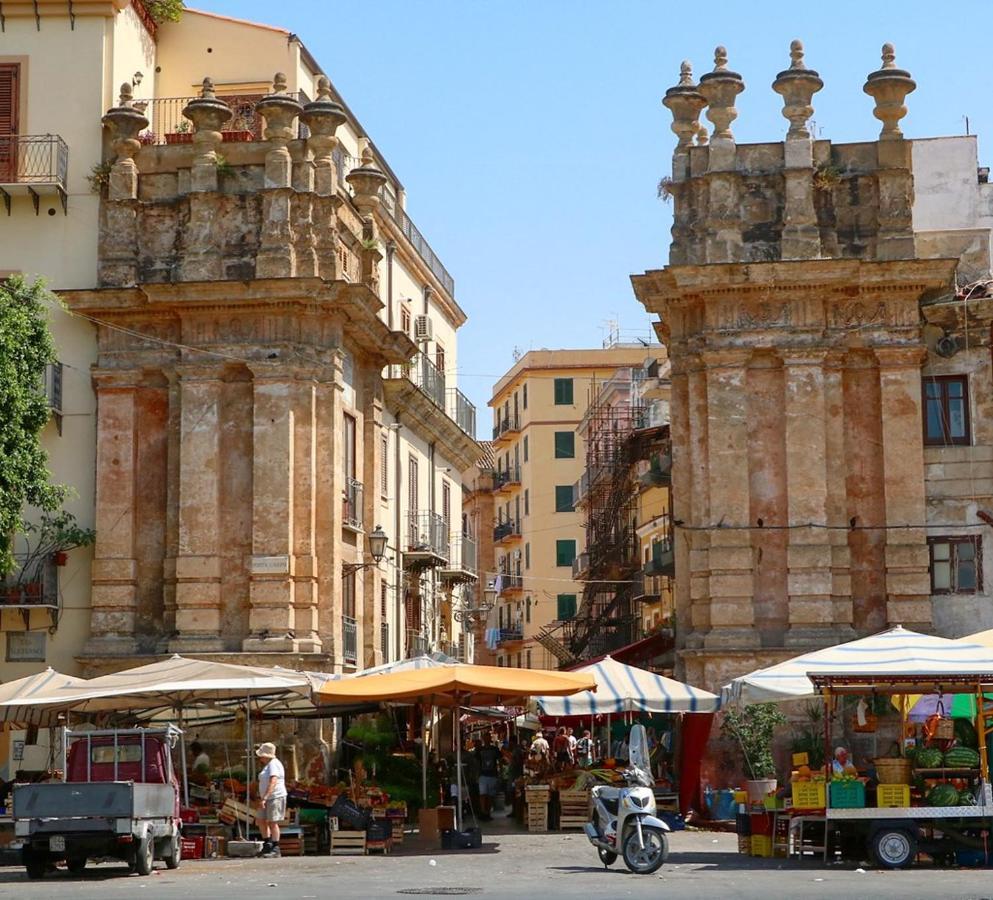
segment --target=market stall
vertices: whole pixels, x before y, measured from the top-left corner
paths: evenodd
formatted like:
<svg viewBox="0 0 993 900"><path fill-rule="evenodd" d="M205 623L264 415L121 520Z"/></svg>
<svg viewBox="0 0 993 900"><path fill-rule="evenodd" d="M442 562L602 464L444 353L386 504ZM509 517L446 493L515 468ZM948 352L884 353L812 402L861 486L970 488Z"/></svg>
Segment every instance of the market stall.
<svg viewBox="0 0 993 900"><path fill-rule="evenodd" d="M878 635L812 653L745 675L724 689L738 704L818 696L823 706L823 769L809 766L807 758L794 757L789 807L780 811L773 797L769 814L752 810L747 816L752 840L772 855L779 845L787 852L823 854L825 860L837 854L861 857L867 847L881 866L893 868L912 864L921 852L936 862L990 862L989 834L993 826L993 797L990 790L988 742L993 706L985 697L993 688L993 659L984 645L923 635L897 627ZM836 746L841 724L850 732L876 731L876 701L888 702L897 697L900 711L898 738L891 749L867 759L853 758L844 745ZM927 716L912 717L911 712L921 697L939 698ZM954 717L950 712L971 708L975 715Z"/></svg>

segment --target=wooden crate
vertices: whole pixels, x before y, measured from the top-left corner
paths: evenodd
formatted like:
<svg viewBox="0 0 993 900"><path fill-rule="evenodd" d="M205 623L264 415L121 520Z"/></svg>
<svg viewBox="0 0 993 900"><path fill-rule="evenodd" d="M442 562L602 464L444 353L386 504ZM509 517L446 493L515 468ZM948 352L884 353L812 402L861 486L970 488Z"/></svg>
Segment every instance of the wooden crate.
<svg viewBox="0 0 993 900"><path fill-rule="evenodd" d="M388 855L391 851L392 847L392 838L388 838L384 840L367 840L365 845L367 853L380 852L384 855Z"/></svg>
<svg viewBox="0 0 993 900"><path fill-rule="evenodd" d="M281 837L279 844L280 856L303 856L303 840L299 837Z"/></svg>
<svg viewBox="0 0 993 900"><path fill-rule="evenodd" d="M584 791L560 791L559 796L560 807L559 826L560 830L575 828L583 828L588 820L589 806L589 793Z"/></svg>
<svg viewBox="0 0 993 900"><path fill-rule="evenodd" d="M404 839L404 824L403 820L394 820L392 824L392 839L394 844L402 844Z"/></svg>
<svg viewBox="0 0 993 900"><path fill-rule="evenodd" d="M331 855L357 854L366 855L366 833L362 831L347 831L335 830L331 836Z"/></svg>
<svg viewBox="0 0 993 900"><path fill-rule="evenodd" d="M528 804L526 821L527 821L528 830L539 832L548 831L548 806L546 802L542 804Z"/></svg>

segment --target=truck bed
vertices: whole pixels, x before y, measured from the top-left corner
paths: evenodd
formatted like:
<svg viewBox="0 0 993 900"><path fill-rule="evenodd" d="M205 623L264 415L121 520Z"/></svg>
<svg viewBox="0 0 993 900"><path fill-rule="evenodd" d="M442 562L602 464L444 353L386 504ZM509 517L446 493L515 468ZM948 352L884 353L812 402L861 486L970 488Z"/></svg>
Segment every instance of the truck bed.
<svg viewBox="0 0 993 900"><path fill-rule="evenodd" d="M172 785L125 782L51 782L51 783L15 785L13 793L13 819L26 819L104 818L108 819L169 818L175 815L175 793Z"/></svg>

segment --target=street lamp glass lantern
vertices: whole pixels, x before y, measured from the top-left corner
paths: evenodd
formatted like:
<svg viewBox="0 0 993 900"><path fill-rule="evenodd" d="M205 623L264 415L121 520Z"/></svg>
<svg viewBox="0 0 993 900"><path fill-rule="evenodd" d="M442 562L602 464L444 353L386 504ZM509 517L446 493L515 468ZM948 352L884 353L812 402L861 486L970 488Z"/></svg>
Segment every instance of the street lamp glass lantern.
<svg viewBox="0 0 993 900"><path fill-rule="evenodd" d="M368 535L368 542L370 554L375 562L378 563L384 558L388 539L386 533L382 530L381 526L377 525L373 532Z"/></svg>
<svg viewBox="0 0 993 900"><path fill-rule="evenodd" d="M494 584L489 582L483 592L484 602L486 606L491 608L495 603L498 596L498 592Z"/></svg>

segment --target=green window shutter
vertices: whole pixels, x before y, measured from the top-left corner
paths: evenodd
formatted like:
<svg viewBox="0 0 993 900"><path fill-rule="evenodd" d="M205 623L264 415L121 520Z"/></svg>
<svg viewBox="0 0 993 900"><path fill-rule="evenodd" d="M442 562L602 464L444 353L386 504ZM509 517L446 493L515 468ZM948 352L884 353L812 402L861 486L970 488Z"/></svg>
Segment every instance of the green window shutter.
<svg viewBox="0 0 993 900"><path fill-rule="evenodd" d="M557 485L555 488L555 512L574 512L573 485Z"/></svg>
<svg viewBox="0 0 993 900"><path fill-rule="evenodd" d="M525 463L528 462L529 456L529 442L528 437L526 434L523 439L523 460Z"/></svg>
<svg viewBox="0 0 993 900"><path fill-rule="evenodd" d="M529 515L529 489L525 489L524 494L524 515L527 516Z"/></svg>
<svg viewBox="0 0 993 900"><path fill-rule="evenodd" d="M575 458L575 433L570 431L554 432L554 458Z"/></svg>
<svg viewBox="0 0 993 900"><path fill-rule="evenodd" d="M554 381L554 401L555 405L573 405L573 379L569 378L556 378Z"/></svg>
<svg viewBox="0 0 993 900"><path fill-rule="evenodd" d="M530 544L529 542L525 544L525 568L528 569L530 568L530 557L531 559L530 550Z"/></svg>
<svg viewBox="0 0 993 900"><path fill-rule="evenodd" d="M556 565L560 567L571 567L576 556L576 542L574 539L562 540L556 540Z"/></svg>
<svg viewBox="0 0 993 900"><path fill-rule="evenodd" d="M557 594L557 619L561 620L573 618L576 614L577 608L577 594Z"/></svg>

